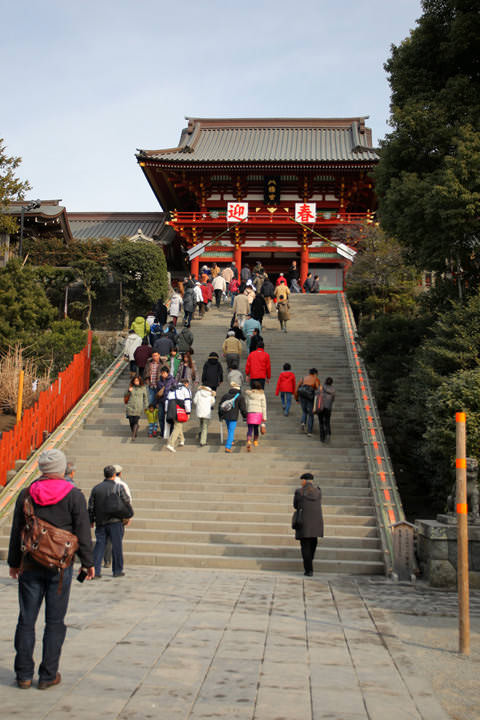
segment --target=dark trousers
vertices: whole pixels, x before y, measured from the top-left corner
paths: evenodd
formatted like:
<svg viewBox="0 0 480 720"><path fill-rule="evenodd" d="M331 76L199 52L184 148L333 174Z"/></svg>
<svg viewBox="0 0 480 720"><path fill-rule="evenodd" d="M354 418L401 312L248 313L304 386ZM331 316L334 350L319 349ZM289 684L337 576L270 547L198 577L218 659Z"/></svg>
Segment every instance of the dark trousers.
<svg viewBox="0 0 480 720"><path fill-rule="evenodd" d="M302 411L302 415L301 420L302 424L305 424L307 429L307 433L311 433L313 428L313 422L314 418L313 413L313 407L314 401L300 396L300 400Z"/></svg>
<svg viewBox="0 0 480 720"><path fill-rule="evenodd" d="M214 290L216 305L216 307L219 308L220 306L222 294L222 290L220 289L216 289Z"/></svg>
<svg viewBox="0 0 480 720"><path fill-rule="evenodd" d="M320 438L323 443L326 439L326 437L331 435L330 416L331 418L331 409L324 408L320 411L318 415L320 428Z"/></svg>
<svg viewBox="0 0 480 720"><path fill-rule="evenodd" d="M235 366L237 368L239 367L240 361L240 357L238 354L232 353L228 353L226 356L226 360L227 368L230 369Z"/></svg>
<svg viewBox="0 0 480 720"><path fill-rule="evenodd" d="M190 327L193 313L192 311L185 311L184 314L184 326L186 327Z"/></svg>
<svg viewBox="0 0 480 720"><path fill-rule="evenodd" d="M304 538L300 539L301 546L301 550L305 572L313 572L313 561L317 545L317 537L313 537L309 538Z"/></svg>
<svg viewBox="0 0 480 720"><path fill-rule="evenodd" d="M256 382L260 383L260 384L263 390L265 387L265 378L251 378L250 381L250 388L253 388L253 383Z"/></svg>
<svg viewBox="0 0 480 720"><path fill-rule="evenodd" d="M43 638L43 646L42 659L39 669L39 680L44 681L50 681L55 679L58 669L61 652L66 632L64 620L68 605L73 570L72 566L64 570L61 593L58 593L60 577L60 572L54 572L43 567L30 570L24 570L19 577L19 601L20 611L14 641L16 654L14 667L18 680L31 680L34 672L34 663L33 656L35 641L35 625L42 602L45 599L45 626Z"/></svg>
<svg viewBox="0 0 480 720"><path fill-rule="evenodd" d="M112 568L113 576L123 571L123 552L122 543L124 532L124 527L122 521L117 522L109 523L105 525L97 526L95 530L96 542L94 549L94 562L96 575L100 575L101 571L102 561L104 557L107 538L111 538L112 548Z"/></svg>

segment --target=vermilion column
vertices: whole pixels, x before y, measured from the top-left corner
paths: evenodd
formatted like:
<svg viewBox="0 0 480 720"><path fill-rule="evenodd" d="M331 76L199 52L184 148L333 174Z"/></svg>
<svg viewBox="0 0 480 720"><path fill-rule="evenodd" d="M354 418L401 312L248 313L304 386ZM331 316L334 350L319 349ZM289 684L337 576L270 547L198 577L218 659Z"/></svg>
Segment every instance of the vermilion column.
<svg viewBox="0 0 480 720"><path fill-rule="evenodd" d="M234 260L239 273L240 275L240 271L242 266L242 252L241 247L240 245L236 243L234 249Z"/></svg>
<svg viewBox="0 0 480 720"><path fill-rule="evenodd" d="M193 277L194 275L198 280L199 266L199 257L195 257L191 262L190 265L190 271Z"/></svg>
<svg viewBox="0 0 480 720"><path fill-rule="evenodd" d="M308 245L303 241L301 246L300 261L300 283L303 293L303 285L308 273L309 257L309 250Z"/></svg>

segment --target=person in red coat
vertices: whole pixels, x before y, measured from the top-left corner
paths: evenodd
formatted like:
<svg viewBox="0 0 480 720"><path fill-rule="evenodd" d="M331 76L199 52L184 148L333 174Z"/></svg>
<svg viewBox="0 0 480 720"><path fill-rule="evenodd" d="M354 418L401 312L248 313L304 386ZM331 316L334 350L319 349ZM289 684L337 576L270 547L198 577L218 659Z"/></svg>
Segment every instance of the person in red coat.
<svg viewBox="0 0 480 720"><path fill-rule="evenodd" d="M259 340L257 349L249 354L247 361L245 372L247 377L250 377L250 387L252 388L255 381L260 382L262 389L265 387L265 381L269 382L271 375L270 355L264 350L264 344L262 340Z"/></svg>
<svg viewBox="0 0 480 720"><path fill-rule="evenodd" d="M288 362L283 365L283 372L280 373L277 383L276 392L277 397L280 393L284 415L288 416L291 405L292 397L296 389L296 379L294 374L291 370L291 366Z"/></svg>
<svg viewBox="0 0 480 720"><path fill-rule="evenodd" d="M287 281L283 273L282 274L281 272L276 281L276 287L283 283L286 285L287 285Z"/></svg>

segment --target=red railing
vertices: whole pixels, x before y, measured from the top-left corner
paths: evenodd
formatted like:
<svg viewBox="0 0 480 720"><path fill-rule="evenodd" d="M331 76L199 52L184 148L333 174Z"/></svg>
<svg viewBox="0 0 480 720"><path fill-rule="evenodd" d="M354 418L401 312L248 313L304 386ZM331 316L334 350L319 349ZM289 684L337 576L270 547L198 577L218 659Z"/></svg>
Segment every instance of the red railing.
<svg viewBox="0 0 480 720"><path fill-rule="evenodd" d="M92 334L89 330L87 344L80 352L76 354L68 367L61 372L49 388L41 392L37 401L32 407L25 410L21 420L12 430L3 433L0 442L0 486L5 486L8 471L14 469L16 461L20 459L25 460L44 442L46 433L51 433L59 425L74 406L89 388L92 338Z"/></svg>

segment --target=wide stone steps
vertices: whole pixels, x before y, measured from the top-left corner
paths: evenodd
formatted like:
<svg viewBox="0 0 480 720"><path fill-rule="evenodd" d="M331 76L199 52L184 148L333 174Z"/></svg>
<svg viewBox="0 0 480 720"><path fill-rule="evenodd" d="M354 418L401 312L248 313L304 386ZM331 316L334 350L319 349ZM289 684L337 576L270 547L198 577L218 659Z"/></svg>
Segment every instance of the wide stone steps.
<svg viewBox="0 0 480 720"><path fill-rule="evenodd" d="M293 317L287 335L279 331L277 320L267 317L262 334L272 362L272 380L266 387L268 412L267 433L250 454L245 451L246 424L239 420L233 454L226 455L220 440L218 415L215 407L209 429L208 447L198 446L198 421L194 414L185 429L186 445L170 455L162 438L147 438L147 420L142 418L138 440L132 444L123 399L129 380L127 369L64 448L68 458L76 463L76 482L88 496L92 487L102 479L104 465L115 463L124 466L123 476L132 490L135 515L125 533L124 548L126 567L134 564L302 572L299 546L290 527L293 493L303 472L311 471L322 488L325 529L325 538L319 541L314 572L368 574L383 573L382 554L364 451L353 396L353 389L335 296L295 296L291 301ZM332 415L333 435L329 444L320 443L318 422L316 418L312 437L307 437L300 429L301 406L293 401L289 417L282 415L280 398L274 396L278 376L285 362L290 362L298 380L311 367L317 367L322 381L329 375L334 377L337 395ZM212 308L201 322L193 322L195 359L199 373L211 350L219 352L232 314L225 305L219 312ZM0 547L4 553L7 531L3 527ZM224 382L216 397L228 390ZM246 355L241 358L241 370L245 367Z"/></svg>

